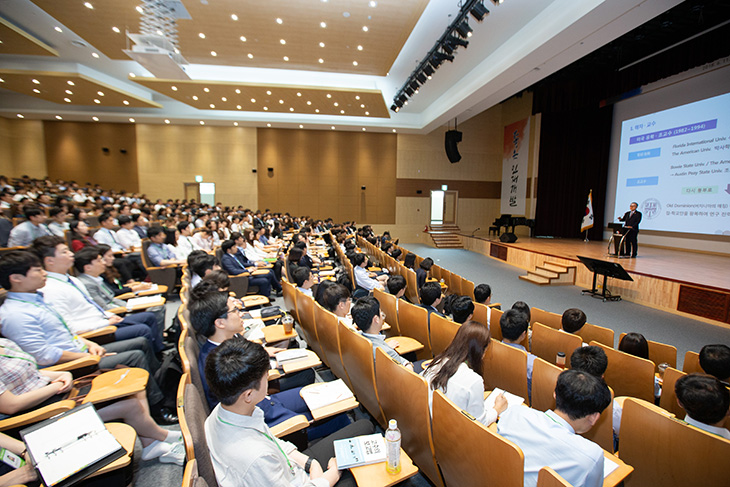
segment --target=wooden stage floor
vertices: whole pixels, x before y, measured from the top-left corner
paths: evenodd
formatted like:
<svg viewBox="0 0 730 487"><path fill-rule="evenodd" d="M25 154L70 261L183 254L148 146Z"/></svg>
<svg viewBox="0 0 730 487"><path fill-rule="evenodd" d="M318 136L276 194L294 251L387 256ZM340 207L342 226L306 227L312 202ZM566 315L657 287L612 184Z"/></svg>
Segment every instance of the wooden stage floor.
<svg viewBox="0 0 730 487"><path fill-rule="evenodd" d="M518 241L512 244L500 242L498 238L484 239L497 244L558 258L575 261L581 266L578 255L620 263L630 273L687 284L730 291L730 257L653 247L639 245L638 258L632 259L611 257L607 253L607 242L585 242L575 239L548 239L519 237Z"/></svg>

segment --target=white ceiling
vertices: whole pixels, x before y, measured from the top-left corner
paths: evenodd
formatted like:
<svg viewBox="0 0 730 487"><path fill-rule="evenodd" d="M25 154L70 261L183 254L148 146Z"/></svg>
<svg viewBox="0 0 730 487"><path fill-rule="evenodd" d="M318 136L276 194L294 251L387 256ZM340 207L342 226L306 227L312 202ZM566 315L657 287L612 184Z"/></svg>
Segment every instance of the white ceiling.
<svg viewBox="0 0 730 487"><path fill-rule="evenodd" d="M201 110L148 89L129 79L129 73L147 77L151 75L135 62L91 57L94 46L77 47L72 41L86 42L28 0L2 0L0 4L0 16L56 49L59 57L0 55L2 69L75 72L160 104L162 108L103 107L58 104L0 88L0 115L15 118L19 112L27 119L51 119L60 114L64 120L90 121L93 115L106 122L126 122L133 117L137 123L164 123L165 118L177 123L216 125L266 126L323 129L389 131L395 129L400 133L427 133L456 117L463 121L498 103L678 4L680 0L508 0L498 6L486 1L490 13L482 23L470 22L474 30L468 49L459 48L453 63L445 62L406 106L397 113L390 112L390 118L211 110ZM459 9L456 0L431 0L418 21L386 76L364 75L315 71L193 64L186 71L193 80L249 82L274 86L296 84L303 87L324 87L381 91L386 105L391 106L393 96L443 32ZM345 0L328 0L333 9ZM257 1L240 0L256 8ZM322 0L308 0L319 5ZM199 0L183 0L186 4Z"/></svg>

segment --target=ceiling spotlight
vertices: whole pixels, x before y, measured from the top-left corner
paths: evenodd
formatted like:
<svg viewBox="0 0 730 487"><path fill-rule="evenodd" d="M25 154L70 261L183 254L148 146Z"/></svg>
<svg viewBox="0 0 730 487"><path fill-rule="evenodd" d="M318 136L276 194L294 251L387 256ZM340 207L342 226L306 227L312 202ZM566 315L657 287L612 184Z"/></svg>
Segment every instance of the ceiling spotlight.
<svg viewBox="0 0 730 487"><path fill-rule="evenodd" d="M366 128L364 127L363 126L362 131L366 131Z"/></svg>
<svg viewBox="0 0 730 487"><path fill-rule="evenodd" d="M283 20L281 18L277 18L276 21L277 24L283 24Z"/></svg>
<svg viewBox="0 0 730 487"><path fill-rule="evenodd" d="M357 61L353 61L353 65L356 66L358 66L358 62Z"/></svg>
<svg viewBox="0 0 730 487"><path fill-rule="evenodd" d="M92 52L92 57L99 59L98 58L100 57L98 53L94 52Z"/></svg>
<svg viewBox="0 0 730 487"><path fill-rule="evenodd" d="M103 97L104 95L105 94L101 91L97 91L97 93L98 95Z"/></svg>
<svg viewBox="0 0 730 487"><path fill-rule="evenodd" d="M239 111L240 109L241 111L242 107L241 105L237 105L236 107Z"/></svg>
<svg viewBox="0 0 730 487"><path fill-rule="evenodd" d="M55 29L54 30L60 33L62 33L63 32L61 28L57 26L53 28Z"/></svg>
<svg viewBox="0 0 730 487"><path fill-rule="evenodd" d="M462 38L470 37L473 31L473 29L469 26L467 21L466 20L459 24L456 28L457 31Z"/></svg>
<svg viewBox="0 0 730 487"><path fill-rule="evenodd" d="M292 107L290 107L289 111L292 112L294 112L294 108Z"/></svg>
<svg viewBox="0 0 730 487"><path fill-rule="evenodd" d="M363 50L363 46L362 45L358 45L357 48L358 51L362 51Z"/></svg>
<svg viewBox="0 0 730 487"><path fill-rule="evenodd" d="M296 95L297 97L301 97L301 95L302 97L301 92L297 92Z"/></svg>
<svg viewBox="0 0 730 487"><path fill-rule="evenodd" d="M361 103L360 108L365 108L365 106L366 105L362 104Z"/></svg>
<svg viewBox="0 0 730 487"><path fill-rule="evenodd" d="M346 112L344 110L340 110L340 113L343 114Z"/></svg>
<svg viewBox="0 0 730 487"><path fill-rule="evenodd" d="M164 122L166 124L170 124L170 120L169 119L165 119Z"/></svg>
<svg viewBox="0 0 730 487"><path fill-rule="evenodd" d="M211 109L215 109L215 105L214 104L210 104L209 106Z"/></svg>
<svg viewBox="0 0 730 487"><path fill-rule="evenodd" d="M368 32L369 28L367 26L363 26L362 29L364 32Z"/></svg>
<svg viewBox="0 0 730 487"><path fill-rule="evenodd" d="M396 129L392 129L392 132L395 133L397 132Z"/></svg>
<svg viewBox="0 0 730 487"><path fill-rule="evenodd" d="M311 105L313 103L311 101L307 101L306 103L307 105Z"/></svg>
<svg viewBox="0 0 730 487"><path fill-rule="evenodd" d="M434 73L435 72L433 67L427 64L426 64L423 69L423 73L428 77L430 78Z"/></svg>
<svg viewBox="0 0 730 487"><path fill-rule="evenodd" d="M68 82L67 80L67 84L71 86L74 86L75 84L74 82L69 80ZM36 82L35 80L34 82Z"/></svg>
<svg viewBox="0 0 730 487"><path fill-rule="evenodd" d="M244 36L240 36L240 40L243 42L246 42L247 40L248 39Z"/></svg>
<svg viewBox="0 0 730 487"><path fill-rule="evenodd" d="M454 50L454 49L450 43L446 42L442 44L441 47L446 54L451 55L453 54Z"/></svg>
<svg viewBox="0 0 730 487"><path fill-rule="evenodd" d="M234 122L233 125L237 127L239 126L239 123L238 122Z"/></svg>
<svg viewBox="0 0 730 487"><path fill-rule="evenodd" d="M409 85L408 87L406 87L404 91L405 91L406 95L410 97L411 96L413 95L414 91Z"/></svg>
<svg viewBox="0 0 730 487"><path fill-rule="evenodd" d="M267 123L267 127L271 127L271 123Z"/></svg>
<svg viewBox="0 0 730 487"><path fill-rule="evenodd" d="M236 89L235 92L237 94L241 94L241 90L240 89Z"/></svg>
<svg viewBox="0 0 730 487"><path fill-rule="evenodd" d="M477 2L472 8L470 12L473 17L479 22L483 21L484 17L489 14L489 10L480 2Z"/></svg>
<svg viewBox="0 0 730 487"><path fill-rule="evenodd" d="M266 93L267 95L271 95L273 93L271 91L267 91Z"/></svg>
<svg viewBox="0 0 730 487"><path fill-rule="evenodd" d="M335 126L331 126L331 130L335 130L337 128Z"/></svg>
<svg viewBox="0 0 730 487"><path fill-rule="evenodd" d="M55 118L58 120L62 120L62 117L60 115L56 115Z"/></svg>
<svg viewBox="0 0 730 487"><path fill-rule="evenodd" d="M286 63L287 62L289 61L289 57L288 56L284 56L283 59Z"/></svg>
<svg viewBox="0 0 730 487"><path fill-rule="evenodd" d="M420 72L416 74L416 78L420 84L424 84L425 83L427 79L426 75L422 72Z"/></svg>
<svg viewBox="0 0 730 487"><path fill-rule="evenodd" d="M227 98L225 97L221 97L221 99L223 102L227 102Z"/></svg>
<svg viewBox="0 0 730 487"><path fill-rule="evenodd" d="M144 10L143 10L142 6L138 6L140 5L136 6L135 8L140 14L144 14Z"/></svg>
<svg viewBox="0 0 730 487"><path fill-rule="evenodd" d="M322 49L323 48L325 47L325 43L324 42L320 42L319 45Z"/></svg>
<svg viewBox="0 0 730 487"><path fill-rule="evenodd" d="M31 81L35 84L41 84L39 83L41 82L36 79L32 79Z"/></svg>
<svg viewBox="0 0 730 487"><path fill-rule="evenodd" d="M94 103L99 104L102 102L98 99L94 99L94 101L93 99Z"/></svg>
<svg viewBox="0 0 730 487"><path fill-rule="evenodd" d="M198 122L201 124L199 125L205 125L205 122L203 121Z"/></svg>
<svg viewBox="0 0 730 487"><path fill-rule="evenodd" d="M177 91L178 89L177 87L173 85L172 87L171 85L171 90L173 91Z"/></svg>
<svg viewBox="0 0 730 487"><path fill-rule="evenodd" d="M250 59L253 59L253 54L250 53L246 56Z"/></svg>
<svg viewBox="0 0 730 487"><path fill-rule="evenodd" d="M208 87L204 87L203 91L207 93L211 92L210 91Z"/></svg>
<svg viewBox="0 0 730 487"><path fill-rule="evenodd" d="M400 106L399 108L396 104L392 104L394 105L391 105L390 109L395 112L398 112L400 108Z"/></svg>
<svg viewBox="0 0 730 487"><path fill-rule="evenodd" d="M129 77L133 78L136 77L136 74L132 72L130 72L129 75Z"/></svg>
<svg viewBox="0 0 730 487"><path fill-rule="evenodd" d="M251 103L255 103L256 101L256 99L255 98L251 98Z"/></svg>
<svg viewBox="0 0 730 487"><path fill-rule="evenodd" d="M284 102L281 98L279 101L280 104L283 104Z"/></svg>
<svg viewBox="0 0 730 487"><path fill-rule="evenodd" d="M367 110L365 113L366 116L369 116L369 112Z"/></svg>
<svg viewBox="0 0 730 487"><path fill-rule="evenodd" d="M318 61L320 63L324 63L324 60L321 58L319 58Z"/></svg>
<svg viewBox="0 0 730 487"><path fill-rule="evenodd" d="M135 119L133 118L129 118L129 120L131 123L135 123Z"/></svg>
<svg viewBox="0 0 730 487"><path fill-rule="evenodd" d="M114 26L113 28L112 26L112 30L116 33L120 33L120 29L118 27Z"/></svg>
<svg viewBox="0 0 730 487"><path fill-rule="evenodd" d="M205 39L206 37L206 35L205 34L201 32L201 33L198 34L201 39Z"/></svg>
<svg viewBox="0 0 730 487"><path fill-rule="evenodd" d="M95 116L91 118L93 119L92 120L96 122L100 121L99 120L99 118Z"/></svg>
<svg viewBox="0 0 730 487"><path fill-rule="evenodd" d="M129 101L125 100L123 100L123 104L125 105L129 105L130 103Z"/></svg>
<svg viewBox="0 0 730 487"><path fill-rule="evenodd" d="M280 44L285 45L286 45L286 40L284 39L280 39Z"/></svg>
<svg viewBox="0 0 730 487"><path fill-rule="evenodd" d="M22 119L23 118L25 117L21 114L19 113L18 112L17 117Z"/></svg>
<svg viewBox="0 0 730 487"><path fill-rule="evenodd" d="M36 89L33 89L33 91L34 93L39 94L41 93L40 90Z"/></svg>
<svg viewBox="0 0 730 487"><path fill-rule="evenodd" d="M321 111L319 109L315 109L315 113L319 113Z"/></svg>
<svg viewBox="0 0 730 487"><path fill-rule="evenodd" d="M469 44L469 42L461 38L456 36L451 35L446 39L447 43L451 45L455 48L459 46L466 48Z"/></svg>
<svg viewBox="0 0 730 487"><path fill-rule="evenodd" d="M300 129L303 129L304 126L301 124L299 126Z"/></svg>
<svg viewBox="0 0 730 487"><path fill-rule="evenodd" d="M89 9L93 9L94 8L92 4L90 2L86 2L85 1L84 6Z"/></svg>
<svg viewBox="0 0 730 487"><path fill-rule="evenodd" d="M217 55L217 52L215 51L211 51L210 54L214 57L218 56Z"/></svg>
<svg viewBox="0 0 730 487"><path fill-rule="evenodd" d="M322 28L326 28L327 26L328 25L324 22L320 22L320 27Z"/></svg>
<svg viewBox="0 0 730 487"><path fill-rule="evenodd" d="M231 19L234 21L238 21L238 16L235 14L231 14Z"/></svg>
<svg viewBox="0 0 730 487"><path fill-rule="evenodd" d="M334 106L336 107L339 106L338 102L334 102Z"/></svg>
<svg viewBox="0 0 730 487"><path fill-rule="evenodd" d="M405 95L401 95L398 99L398 100L401 104L402 105L407 103L407 97Z"/></svg>
<svg viewBox="0 0 730 487"><path fill-rule="evenodd" d="M326 93L326 96L328 99L332 97L332 95L328 93L327 95Z"/></svg>
<svg viewBox="0 0 730 487"><path fill-rule="evenodd" d="M263 109L264 111L268 111L268 107L264 106Z"/></svg>
<svg viewBox="0 0 730 487"><path fill-rule="evenodd" d="M69 95L73 95L73 92L72 91L67 89L66 91L65 89L65 93Z"/></svg>

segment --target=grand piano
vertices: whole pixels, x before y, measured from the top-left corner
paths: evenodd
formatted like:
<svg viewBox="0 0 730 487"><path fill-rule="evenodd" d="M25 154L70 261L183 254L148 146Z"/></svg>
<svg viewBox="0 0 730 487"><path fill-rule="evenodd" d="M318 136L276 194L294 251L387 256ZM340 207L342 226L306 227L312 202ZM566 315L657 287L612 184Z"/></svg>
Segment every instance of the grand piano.
<svg viewBox="0 0 730 487"><path fill-rule="evenodd" d="M493 222L489 229L489 232L496 231L497 236L499 236L503 227L505 232L506 233L514 233L515 227L521 225L526 226L530 228L530 237L533 236L535 225L535 219L528 219L524 217L514 217L509 214L503 214Z"/></svg>

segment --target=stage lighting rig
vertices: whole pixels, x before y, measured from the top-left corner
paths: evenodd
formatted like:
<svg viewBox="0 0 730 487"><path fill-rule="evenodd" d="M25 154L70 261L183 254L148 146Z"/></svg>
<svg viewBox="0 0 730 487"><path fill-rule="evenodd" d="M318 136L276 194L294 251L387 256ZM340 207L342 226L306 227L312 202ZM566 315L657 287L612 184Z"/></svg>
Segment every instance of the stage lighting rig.
<svg viewBox="0 0 730 487"><path fill-rule="evenodd" d="M480 22L489 14L489 10L484 6L483 0L462 0L459 12L445 31L426 55L417 65L395 95L390 109L397 113L407 102L408 98L415 94L445 61L453 62L458 47L468 48L469 43L466 39L472 36L473 30L468 21L470 15ZM504 0L491 0L496 5L501 4Z"/></svg>

